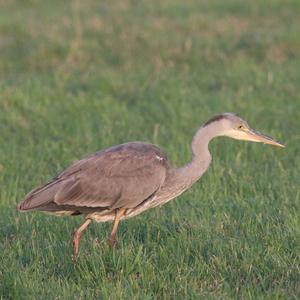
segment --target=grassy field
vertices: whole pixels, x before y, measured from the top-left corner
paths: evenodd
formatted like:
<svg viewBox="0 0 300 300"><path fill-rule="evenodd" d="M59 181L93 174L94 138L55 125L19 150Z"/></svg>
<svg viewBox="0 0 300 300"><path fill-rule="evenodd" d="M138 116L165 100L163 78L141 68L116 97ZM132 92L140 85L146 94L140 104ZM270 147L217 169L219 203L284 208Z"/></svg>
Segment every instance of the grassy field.
<svg viewBox="0 0 300 300"><path fill-rule="evenodd" d="M300 43L300 2L296 0L224 1L220 0L112 1L24 1L0 0L0 286L0 299L300 299L300 201L299 197ZM132 140L142 140L158 144L165 150L173 164L179 166L189 161L191 138L196 129L211 116L221 111L232 111L243 117L254 127L284 142L287 147L283 149L219 138L211 143L210 148L213 155L213 164L203 178L179 198L162 208L154 209L121 224L118 249L111 251L105 243L111 224L94 224L83 237L78 264L74 265L71 260L71 233L82 221L81 217L57 218L38 213L22 214L16 212L15 206L29 190L51 178L75 160L108 146Z"/></svg>

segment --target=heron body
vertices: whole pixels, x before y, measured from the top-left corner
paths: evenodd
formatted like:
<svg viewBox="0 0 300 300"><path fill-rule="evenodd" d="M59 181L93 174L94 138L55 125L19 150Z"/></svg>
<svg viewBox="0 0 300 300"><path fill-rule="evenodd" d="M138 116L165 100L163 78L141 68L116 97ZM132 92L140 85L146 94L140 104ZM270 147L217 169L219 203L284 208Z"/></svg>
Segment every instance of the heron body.
<svg viewBox="0 0 300 300"><path fill-rule="evenodd" d="M177 168L172 167L167 157L157 146L142 142L131 142L115 146L98 152L73 164L68 168L48 183L31 191L18 206L19 211L42 211L57 215L84 215L86 220L74 235L74 258L78 253L78 247L81 234L93 220L97 222L113 221L114 225L108 242L112 247L116 241L116 233L120 220L132 217L139 214L148 209L164 204L178 196L186 190L202 176L208 168L211 162L211 155L208 148L209 142L217 136L227 136L236 139L255 141L283 147L280 143L260 133L253 131L245 121L231 113L223 113L212 118L197 130L192 141L192 161L183 167Z"/></svg>

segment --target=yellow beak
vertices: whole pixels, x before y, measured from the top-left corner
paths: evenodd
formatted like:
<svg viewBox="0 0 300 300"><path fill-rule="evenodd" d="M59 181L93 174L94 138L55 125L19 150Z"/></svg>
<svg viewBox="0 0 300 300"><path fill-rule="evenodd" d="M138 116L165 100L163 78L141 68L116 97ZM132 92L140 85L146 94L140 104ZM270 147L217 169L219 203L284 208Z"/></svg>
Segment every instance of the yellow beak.
<svg viewBox="0 0 300 300"><path fill-rule="evenodd" d="M243 132L245 132L247 136L247 140L255 142L261 142L265 144L269 144L275 146L281 147L285 147L283 144L259 132L252 129L246 129L248 130Z"/></svg>

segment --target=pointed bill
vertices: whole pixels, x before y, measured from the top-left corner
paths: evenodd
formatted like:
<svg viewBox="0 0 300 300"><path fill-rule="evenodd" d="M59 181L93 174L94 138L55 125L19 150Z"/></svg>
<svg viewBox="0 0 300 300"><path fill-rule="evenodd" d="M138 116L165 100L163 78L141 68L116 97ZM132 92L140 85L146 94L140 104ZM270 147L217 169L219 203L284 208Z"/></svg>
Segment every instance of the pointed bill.
<svg viewBox="0 0 300 300"><path fill-rule="evenodd" d="M281 147L285 147L283 144L277 141L270 137L252 129L249 129L247 132L247 133L249 140L256 142L261 142L265 144L269 144L275 146Z"/></svg>

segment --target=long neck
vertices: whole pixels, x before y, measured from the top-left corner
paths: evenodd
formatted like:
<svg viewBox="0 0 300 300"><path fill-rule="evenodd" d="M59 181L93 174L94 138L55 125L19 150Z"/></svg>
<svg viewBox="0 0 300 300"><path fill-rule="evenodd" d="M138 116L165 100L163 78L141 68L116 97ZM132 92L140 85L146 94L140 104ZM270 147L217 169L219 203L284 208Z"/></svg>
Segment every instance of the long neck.
<svg viewBox="0 0 300 300"><path fill-rule="evenodd" d="M217 136L216 132L217 132L215 123L212 123L204 127L199 128L193 138L191 147L192 153L192 161L184 166L180 168L175 169L176 176L178 181L180 181L185 185L189 186L201 177L208 168L210 164L211 160L211 155L208 148L209 143L213 138Z"/></svg>

